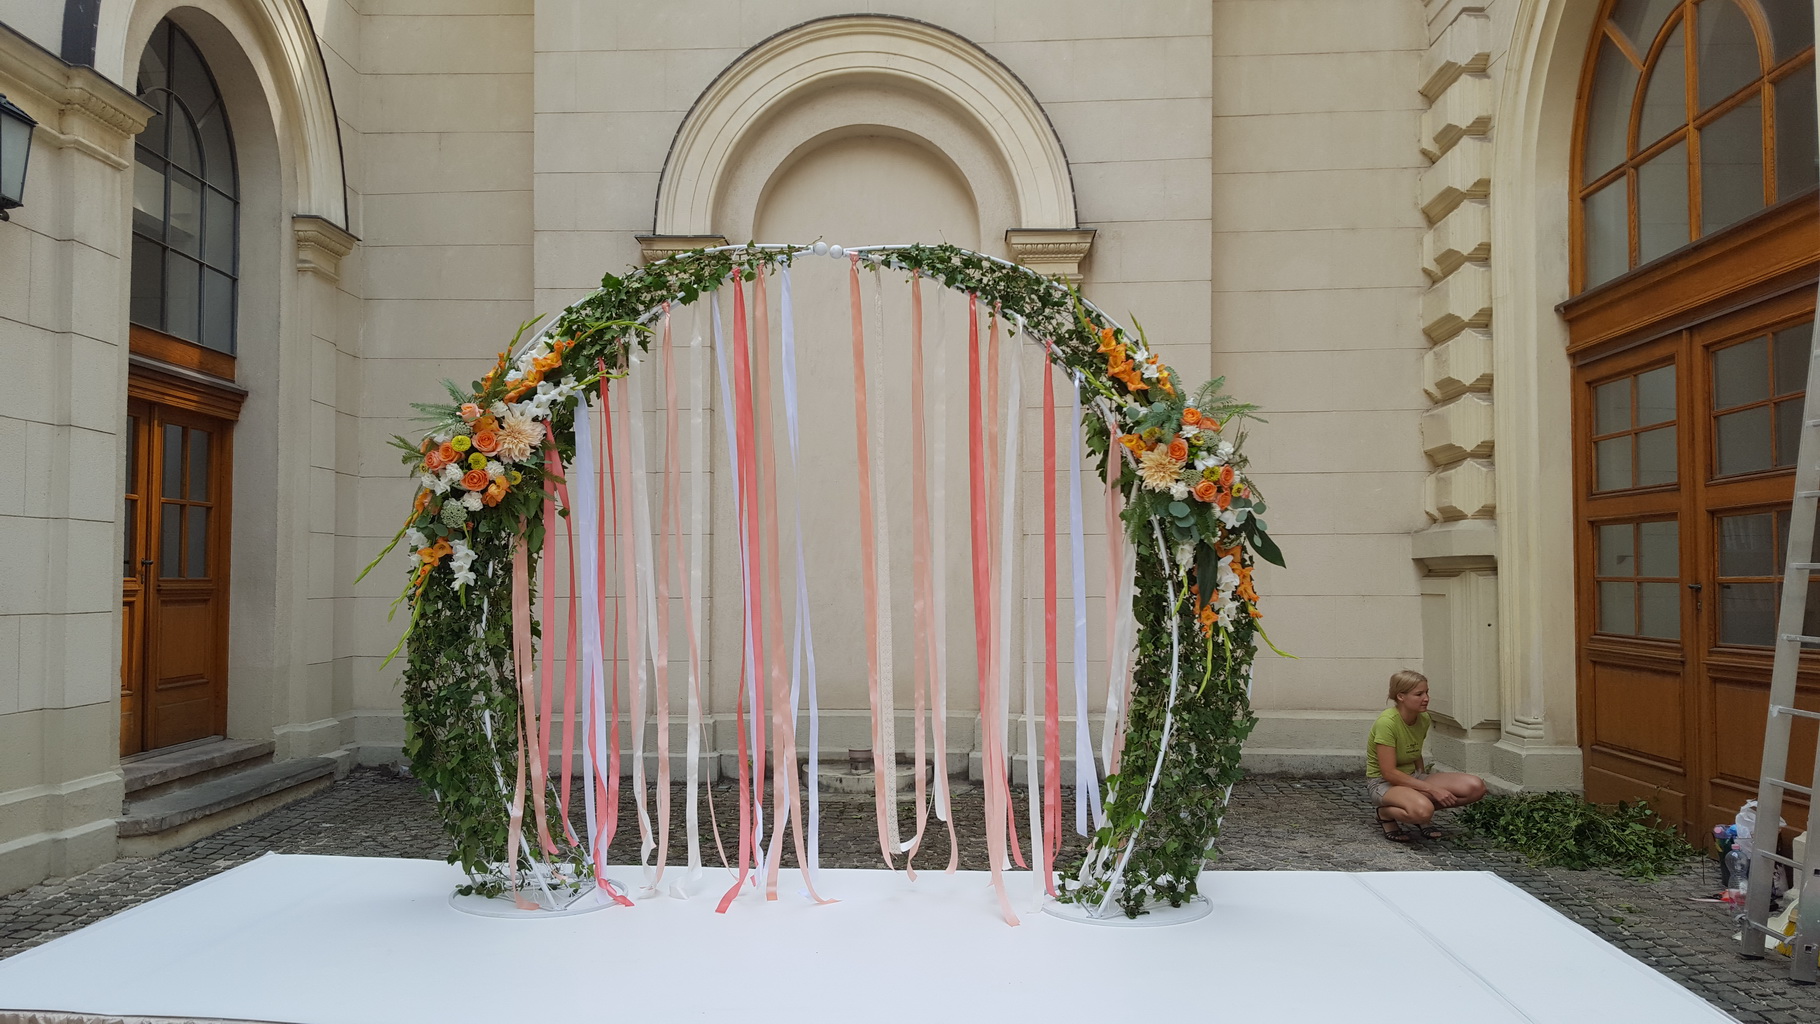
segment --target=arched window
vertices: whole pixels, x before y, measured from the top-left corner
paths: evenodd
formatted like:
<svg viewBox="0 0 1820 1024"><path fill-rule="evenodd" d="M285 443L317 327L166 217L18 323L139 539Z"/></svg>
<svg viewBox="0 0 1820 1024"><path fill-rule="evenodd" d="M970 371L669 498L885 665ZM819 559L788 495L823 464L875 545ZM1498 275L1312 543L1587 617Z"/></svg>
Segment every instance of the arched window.
<svg viewBox="0 0 1820 1024"><path fill-rule="evenodd" d="M1574 292L1602 284L1817 185L1813 7L1801 0L1608 0L1581 92L1576 170L1578 242Z"/></svg>
<svg viewBox="0 0 1820 1024"><path fill-rule="evenodd" d="M219 90L192 40L167 20L155 28L141 59L136 91L139 98L158 111L137 139L134 185L133 239L130 317L133 322L229 355L234 353L238 235L237 175L232 135Z"/></svg>

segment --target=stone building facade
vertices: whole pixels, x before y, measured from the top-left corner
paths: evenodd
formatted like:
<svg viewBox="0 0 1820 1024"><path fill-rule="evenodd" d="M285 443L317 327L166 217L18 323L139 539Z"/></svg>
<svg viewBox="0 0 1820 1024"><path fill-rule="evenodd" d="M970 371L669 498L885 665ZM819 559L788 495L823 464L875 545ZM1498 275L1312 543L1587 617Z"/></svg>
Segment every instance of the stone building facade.
<svg viewBox="0 0 1820 1024"><path fill-rule="evenodd" d="M354 577L391 535L412 491L385 442L446 377L468 381L524 320L582 297L604 274L711 240L951 240L1068 276L1106 310L1136 313L1167 360L1191 380L1220 375L1269 419L1252 433L1252 453L1290 569L1259 573L1274 641L1297 660L1261 659L1249 763L1259 770L1355 770L1391 671L1419 667L1434 681L1435 757L1512 789L1581 786L1586 698L1577 622L1576 384L1562 303L1572 298L1577 111L1590 50L1610 5L1588 0L866 0L679 0L0 0L0 91L38 120L24 205L0 226L0 361L20 384L0 418L0 629L0 892L133 852L117 821L135 760L193 735L270 744L272 762L394 760L404 739L394 668L380 668L401 627L387 618L394 576ZM228 343L207 339L210 293L188 329L189 275L214 265L190 250L170 181L195 177L141 134L170 116L144 56L175 28L207 69L232 136L232 181L232 227ZM166 582L133 518L177 499L131 490L153 446L162 465L214 466L173 482L196 531L191 590ZM208 693L183 704L144 675L205 634L213 646L186 669ZM148 639L133 605L182 593L202 609L176 626ZM864 685L826 703L864 709ZM731 717L727 685L711 716Z"/></svg>

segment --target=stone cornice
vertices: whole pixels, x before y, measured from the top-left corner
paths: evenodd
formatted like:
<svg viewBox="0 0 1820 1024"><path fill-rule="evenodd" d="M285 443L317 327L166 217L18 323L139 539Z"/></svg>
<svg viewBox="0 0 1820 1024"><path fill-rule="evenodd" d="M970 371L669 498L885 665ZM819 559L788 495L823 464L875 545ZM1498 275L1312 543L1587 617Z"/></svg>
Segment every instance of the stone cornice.
<svg viewBox="0 0 1820 1024"><path fill-rule="evenodd" d="M125 152L128 141L142 130L155 111L118 85L89 68L72 66L4 24L0 24L0 91L38 121L39 140L54 147L75 149L121 170L130 166L130 154Z"/></svg>
<svg viewBox="0 0 1820 1024"><path fill-rule="evenodd" d="M1009 229L1004 237L1013 260L1045 276L1059 276L1070 282L1078 282L1082 279L1081 265L1090 252L1096 235L1094 229Z"/></svg>
<svg viewBox="0 0 1820 1024"><path fill-rule="evenodd" d="M722 246L728 244L727 239L720 235L637 235L643 262L649 264L690 250Z"/></svg>
<svg viewBox="0 0 1820 1024"><path fill-rule="evenodd" d="M310 215L297 215L292 220L297 252L296 270L318 274L332 282L339 281L339 266L342 259L351 252L358 241L357 237L322 217Z"/></svg>

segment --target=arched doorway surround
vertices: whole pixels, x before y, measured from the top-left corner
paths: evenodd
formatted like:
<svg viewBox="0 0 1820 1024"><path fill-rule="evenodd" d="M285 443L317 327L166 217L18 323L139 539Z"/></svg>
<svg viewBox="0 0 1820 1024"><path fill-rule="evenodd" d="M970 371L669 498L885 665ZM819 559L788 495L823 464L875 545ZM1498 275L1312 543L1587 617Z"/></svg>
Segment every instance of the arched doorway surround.
<svg viewBox="0 0 1820 1024"><path fill-rule="evenodd" d="M654 210L654 244L647 242L648 256L696 239L744 237L759 193L777 169L810 142L862 130L917 139L954 161L985 209L1010 210L1000 223L981 223L985 244L1002 236L1010 253L1038 270L1077 275L1093 234L1077 230L1074 194L1066 154L1043 108L1011 71L972 42L936 26L906 18L867 15L826 18L799 25L759 43L724 70L702 93L679 127L666 158ZM658 240L682 239L669 247Z"/></svg>
<svg viewBox="0 0 1820 1024"><path fill-rule="evenodd" d="M1699 835L1756 792L1780 574L1820 260L1812 10L1805 4L1768 5L1755 0L1604 0L1586 38L1566 185L1571 296L1562 305L1571 375L1575 625L1580 733L1588 795L1597 800L1646 798L1670 820ZM1820 658L1811 655L1800 702L1820 707Z"/></svg>
<svg viewBox="0 0 1820 1024"><path fill-rule="evenodd" d="M135 345L120 367L122 423L127 422L126 381L142 377L182 377L243 398L232 432L231 489L222 497L237 513L225 553L233 568L227 594L226 703L217 727L233 737L276 740L278 759L326 752L344 743L334 701L333 585L311 585L308 567L335 562L335 416L334 375L315 372L336 350L335 310L339 260L350 252L338 130L317 40L301 4L204 0L105 2L99 18L97 64L134 82L148 40L166 19L190 38L217 82L232 129L239 184L238 288L234 353L227 364L173 365L166 353Z"/></svg>

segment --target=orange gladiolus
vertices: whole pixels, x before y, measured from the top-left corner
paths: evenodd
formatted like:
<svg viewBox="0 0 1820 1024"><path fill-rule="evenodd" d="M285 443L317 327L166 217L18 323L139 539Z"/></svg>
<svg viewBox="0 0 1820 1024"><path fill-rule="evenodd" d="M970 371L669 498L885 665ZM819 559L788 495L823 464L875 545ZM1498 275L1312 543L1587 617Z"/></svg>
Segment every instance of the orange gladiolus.
<svg viewBox="0 0 1820 1024"><path fill-rule="evenodd" d="M1134 453L1141 453L1147 450L1148 446L1140 436L1133 434L1124 434L1118 439L1121 444Z"/></svg>
<svg viewBox="0 0 1820 1024"><path fill-rule="evenodd" d="M1193 494L1200 501L1211 504L1216 501L1218 489L1217 485L1209 481L1204 480L1193 487Z"/></svg>
<svg viewBox="0 0 1820 1024"><path fill-rule="evenodd" d="M413 509L414 513L422 512L428 505L432 496L429 491L425 490L419 492L414 502Z"/></svg>
<svg viewBox="0 0 1820 1024"><path fill-rule="evenodd" d="M470 491L479 491L487 488L490 482L490 478L484 469L471 469L461 478L461 486Z"/></svg>
<svg viewBox="0 0 1820 1024"><path fill-rule="evenodd" d="M1107 327L1099 330L1100 341L1098 350L1103 353L1110 353L1122 348L1120 344L1116 339L1114 328Z"/></svg>
<svg viewBox="0 0 1820 1024"><path fill-rule="evenodd" d="M490 414L482 416L473 425L475 431L487 430L495 432L498 428L498 424L496 418Z"/></svg>
<svg viewBox="0 0 1820 1024"><path fill-rule="evenodd" d="M1202 421L1202 416L1199 410L1194 407L1190 406L1185 408L1182 417L1183 424L1187 426L1199 426Z"/></svg>
<svg viewBox="0 0 1820 1024"><path fill-rule="evenodd" d="M478 430L473 434L472 449L486 455L492 455L498 452L500 444L498 435L495 431L487 430Z"/></svg>
<svg viewBox="0 0 1820 1024"><path fill-rule="evenodd" d="M1178 437L1170 441L1167 448L1168 456L1178 462L1186 462L1189 454L1189 449L1186 441Z"/></svg>

